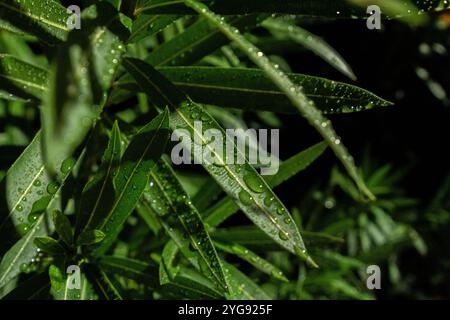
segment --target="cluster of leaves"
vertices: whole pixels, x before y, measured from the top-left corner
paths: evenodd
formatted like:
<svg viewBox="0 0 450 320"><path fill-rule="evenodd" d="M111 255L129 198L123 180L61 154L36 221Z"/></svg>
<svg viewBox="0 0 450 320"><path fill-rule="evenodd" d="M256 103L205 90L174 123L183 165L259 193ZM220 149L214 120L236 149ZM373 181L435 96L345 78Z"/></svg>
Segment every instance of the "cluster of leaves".
<svg viewBox="0 0 450 320"><path fill-rule="evenodd" d="M340 55L324 41L299 26L298 17L317 19L366 17L364 3L330 0L310 1L232 0L198 1L194 0L84 1L80 30L69 30L66 22L72 18L60 1L4 0L0 4L0 115L8 122L0 136L0 144L11 147L2 162L14 164L1 172L0 232L1 236L0 295L10 298L99 299L145 298L250 299L333 297L372 298L360 289L363 285L356 272L379 250L383 255L389 250L380 247L413 242L421 253L427 250L416 231L392 220L386 212L408 205L408 198L383 199L389 168L383 167L364 179L326 115L356 112L393 105L375 94L353 85L308 75L291 73L288 63L279 55L266 56L264 48L288 43L302 46L316 54L350 79L356 79L353 71ZM170 153L169 135L174 129L183 129L204 140L202 132L197 132L193 122L201 119L204 129L245 128L244 111L260 115L258 127L277 124L276 113L295 114L305 118L324 140L282 162L277 175L262 177L250 163L230 165L211 149L221 165L203 164L204 171L186 174L174 167L164 153ZM304 217L297 210L290 212L272 190L313 163L329 146L345 169L345 173L334 170L328 192L311 194L311 202L304 202ZM445 9L449 2L417 0L404 6L389 7L386 13L420 23L424 12ZM339 188L350 198L329 221L317 218L323 208L314 208L317 200L328 208L335 188ZM223 227L224 221L238 212L243 212L254 225ZM67 272L74 266L81 268L81 283L74 287L74 275ZM333 249L347 239L348 256L342 256ZM240 259L253 266L247 275L238 269ZM295 268L302 270L298 281L290 281ZM303 261L312 268L322 265L307 276ZM328 271L327 265L339 262L340 270ZM263 285L254 279L267 279ZM208 140L201 143L208 149Z"/></svg>

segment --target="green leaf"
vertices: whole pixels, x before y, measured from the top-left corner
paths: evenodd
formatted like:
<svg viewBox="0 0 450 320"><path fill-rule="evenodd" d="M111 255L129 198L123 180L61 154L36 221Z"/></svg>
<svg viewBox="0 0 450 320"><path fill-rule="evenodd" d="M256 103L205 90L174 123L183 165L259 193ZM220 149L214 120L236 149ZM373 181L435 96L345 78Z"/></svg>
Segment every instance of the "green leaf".
<svg viewBox="0 0 450 320"><path fill-rule="evenodd" d="M310 50L327 62L339 71L351 79L356 81L356 77L348 63L344 60L340 54L322 39L306 30L296 25L291 21L287 19L275 19L271 18L266 20L261 24L271 32L286 37Z"/></svg>
<svg viewBox="0 0 450 320"><path fill-rule="evenodd" d="M323 0L319 1L313 0L279 0L275 1L271 0L207 0L202 2L211 7L212 10L220 14L228 15L245 14L259 12L294 14L312 17L347 18L367 18L366 10L367 6L361 8L351 5L349 0ZM193 12L184 6L184 0L147 0L141 2L139 6L135 9L136 14L142 13L151 14L192 14ZM431 1L423 0L412 1L425 11L432 11L438 8L442 1L438 0ZM450 5L444 2L443 8ZM416 14L420 13L418 10L410 14ZM402 0L401 3L407 3L407 1Z"/></svg>
<svg viewBox="0 0 450 320"><path fill-rule="evenodd" d="M210 26L205 20L199 20L190 26L183 32L172 39L160 45L153 51L148 54L145 61L154 66L163 65L182 65L194 63L198 61L207 55L212 53L224 45L228 44L228 39L215 29ZM250 15L252 16L234 17L228 22L244 30L253 28L259 24L267 15ZM134 79L127 74L120 78L120 82L128 83ZM121 92L116 92L117 96ZM125 98L119 96L121 100ZM115 97L114 100L119 98Z"/></svg>
<svg viewBox="0 0 450 320"><path fill-rule="evenodd" d="M155 66L166 65L182 65L191 64L196 62L208 54L213 52L228 42L227 38L210 25L206 20L201 19L188 28L183 32L169 41L164 43L149 54L145 61ZM267 16L253 15L241 17L232 17L229 21L229 23L245 30L254 27Z"/></svg>
<svg viewBox="0 0 450 320"><path fill-rule="evenodd" d="M120 164L121 152L121 135L119 127L116 121L113 126L107 147L102 157L102 163L97 173L84 187L81 198L80 211L77 217L77 223L76 234L77 236L84 231L95 229L98 225L107 210L111 208L114 202L115 192L113 184L114 173L117 171Z"/></svg>
<svg viewBox="0 0 450 320"><path fill-rule="evenodd" d="M0 41L2 48L3 54L8 54L22 61L30 64L34 66L47 67L47 62L46 58L40 55L36 55L33 51L29 43L28 44L29 39L26 37L18 35L8 32L2 32L0 35Z"/></svg>
<svg viewBox="0 0 450 320"><path fill-rule="evenodd" d="M17 287L1 299L6 300L41 300L46 299L49 289L50 285L48 275L45 273L40 273L21 283Z"/></svg>
<svg viewBox="0 0 450 320"><path fill-rule="evenodd" d="M96 248L94 254L97 255L104 253L111 245L121 230L122 226L137 204L148 182L150 172L164 151L168 136L169 119L167 109L163 113L154 119L140 130L133 138L122 159L120 167L114 180L114 187L116 194L113 204L110 209L106 211L102 221L94 228L102 231L107 235L98 248Z"/></svg>
<svg viewBox="0 0 450 320"><path fill-rule="evenodd" d="M260 230L252 226L242 226L244 227L223 228L215 230L212 234L214 241L227 242L231 242L239 244L247 248L258 252L265 253L268 251L280 251L281 247L263 232ZM325 233L311 232L302 230L302 235L305 243L308 247L319 248L341 245L345 242L343 239Z"/></svg>
<svg viewBox="0 0 450 320"><path fill-rule="evenodd" d="M202 163L205 168L216 180L234 201L238 203L240 207L252 221L284 247L288 250L299 255L305 260L312 261L307 254L301 237L286 208L267 185L252 166L247 163L242 165L238 164L231 165L226 163L226 159L214 150L209 150L218 160L220 164ZM192 140L199 139L207 148L211 149L208 143L204 141L203 132L199 132L194 123L195 119L201 119L207 128L212 128L222 132L222 136L227 138L236 151L234 141L225 135L224 131L210 115L202 108L194 103L181 92L176 89L172 84L148 64L136 59L126 58L123 62L127 70L135 79L146 93L152 98L154 103L160 106L168 105L172 110L170 126L174 129L183 129L187 131ZM194 147L194 158L202 160L202 151ZM187 148L191 148L191 142L184 138L182 142ZM266 205L263 200L265 197L271 200L270 206Z"/></svg>
<svg viewBox="0 0 450 320"><path fill-rule="evenodd" d="M23 237L7 251L0 263L0 288L7 284L11 280L23 272L37 254L37 248L33 240L38 236L44 236L52 232L52 228L48 226L49 217L44 214L42 214L37 220L24 237Z"/></svg>
<svg viewBox="0 0 450 320"><path fill-rule="evenodd" d="M36 237L34 240L34 244L40 249L44 252L49 254L52 255L59 255L64 254L65 250L58 241L50 237L46 236L47 237Z"/></svg>
<svg viewBox="0 0 450 320"><path fill-rule="evenodd" d="M49 268L49 272L51 287L51 294L55 300L91 300L95 298L95 294L93 292L92 286L89 282L84 273L80 269L80 273L70 269L69 264L67 269L62 268L65 264L56 265L52 264Z"/></svg>
<svg viewBox="0 0 450 320"><path fill-rule="evenodd" d="M286 160L281 163L280 168L276 175L268 176L264 177L268 184L273 188L280 185L294 176L307 168L323 154L327 148L327 144L324 142L320 142L312 146Z"/></svg>
<svg viewBox="0 0 450 320"><path fill-rule="evenodd" d="M0 4L0 27L4 24L13 26L15 30L30 34L35 36L47 43L51 44L55 44L65 40L69 31L67 26L67 22L70 16L66 8L57 2L52 0L41 0L37 1L31 0L3 0Z"/></svg>
<svg viewBox="0 0 450 320"><path fill-rule="evenodd" d="M257 255L257 254L246 248L238 244L234 243L223 243L215 242L216 246L221 250L227 253L235 255L251 264L257 269L263 272L276 279L280 280L284 282L288 282L288 280L282 271L271 263Z"/></svg>
<svg viewBox="0 0 450 320"><path fill-rule="evenodd" d="M180 17L177 15L140 15L133 23L132 27L132 31L128 42L133 43L137 42L147 37L149 37L158 33L178 19Z"/></svg>
<svg viewBox="0 0 450 320"><path fill-rule="evenodd" d="M194 100L202 103L240 109L268 111L291 114L298 112L283 92L269 79L265 75L263 71L257 69L202 67L188 67L182 66L178 67L158 67L157 69L181 90L185 92ZM305 95L316 103L318 108L326 114L357 112L374 108L391 106L393 104L364 89L349 84L312 76L299 74L287 74L293 83L304 88ZM128 78L123 78L116 83L117 87L136 92L141 92L139 86Z"/></svg>
<svg viewBox="0 0 450 320"><path fill-rule="evenodd" d="M48 74L47 71L20 60L10 55L0 54L0 77L2 80L2 90L6 93L25 100L35 102L42 97L43 93L47 90L47 78Z"/></svg>
<svg viewBox="0 0 450 320"><path fill-rule="evenodd" d="M281 163L277 175L265 176L265 180L271 188L274 188L286 181L305 169L319 157L323 154L327 147L326 143L321 142L303 151ZM204 214L205 218L205 222L209 227L213 227L217 226L239 210L239 208L230 197L226 197L215 204Z"/></svg>
<svg viewBox="0 0 450 320"><path fill-rule="evenodd" d="M162 251L161 260L159 264L159 279L161 286L169 283L175 279L177 273L179 272L180 268L175 265L177 256L179 249L183 251L183 248L180 249L176 242L176 238L175 240L171 240L167 242ZM189 256L186 257L189 259Z"/></svg>
<svg viewBox="0 0 450 320"><path fill-rule="evenodd" d="M161 160L156 167L150 174L150 187L144 194L143 200L157 213L162 221L161 223L167 232L179 247L184 252L188 251L189 244L197 253L194 257L191 252L187 252L187 258L193 259L193 265L196 266L199 262L195 260L199 259L206 265L207 273L219 286L226 287L223 271L217 253L201 218L200 214L193 205L191 200L179 182L175 173L167 161Z"/></svg>
<svg viewBox="0 0 450 320"><path fill-rule="evenodd" d="M352 157L333 128L330 121L325 118L320 111L315 106L314 102L306 96L302 87L294 84L285 73L280 70L255 46L250 42L240 33L238 29L231 26L224 22L222 18L211 11L203 4L195 0L185 0L186 5L192 8L207 19L210 23L214 25L231 40L235 42L238 46L256 65L264 71L266 75L286 95L299 112L322 136L329 145L363 194L370 200L375 200L375 197L367 187L363 179L359 174Z"/></svg>
<svg viewBox="0 0 450 320"><path fill-rule="evenodd" d="M86 276L90 283L91 283L98 294L99 298L103 300L123 300L122 296L121 289L117 281L112 277L108 275L102 267L98 267L93 265L87 265L86 268Z"/></svg>
<svg viewBox="0 0 450 320"><path fill-rule="evenodd" d="M203 299L209 300L214 299L219 299L223 298L223 295L216 291L215 287L209 280L205 278L199 273L193 270L182 267L173 280L169 283L162 286L163 293L173 298L179 298L196 300Z"/></svg>
<svg viewBox="0 0 450 320"><path fill-rule="evenodd" d="M107 30L108 25L82 29L82 32L71 33L68 41L61 46L52 65L49 78L49 89L44 96L41 110L43 131L43 144L46 164L47 168L51 173L55 173L57 169L54 161L55 157L69 157L84 139L98 117L105 102L104 93L110 85L118 66L124 47L118 36ZM110 23L116 19L112 18Z"/></svg>
<svg viewBox="0 0 450 320"><path fill-rule="evenodd" d="M222 192L222 188L216 183L212 177L209 177L208 179L199 190L192 199L194 205L198 210L200 212L204 212L209 206L217 201L217 199Z"/></svg>
<svg viewBox="0 0 450 320"><path fill-rule="evenodd" d="M66 215L65 215L58 210L53 211L53 220L56 232L58 233L61 238L62 242L63 240L70 248L73 244L74 236L72 227L70 222Z"/></svg>
<svg viewBox="0 0 450 320"><path fill-rule="evenodd" d="M142 261L121 257L105 256L100 259L99 262L100 265L105 272L112 273L134 280L139 283L144 283L148 286L153 289L159 288L158 273L158 268L148 263Z"/></svg>
<svg viewBox="0 0 450 320"><path fill-rule="evenodd" d="M229 285L230 294L226 295L227 299L232 300L271 300L271 298L253 281L232 265L224 262L227 281Z"/></svg>
<svg viewBox="0 0 450 320"><path fill-rule="evenodd" d="M0 230L4 230L8 223L12 223L18 230L26 228L28 229L45 210L50 200L54 195L54 190L57 185L45 171L41 149L41 134L38 132L32 141L10 168L7 173L5 181L1 188L1 195L5 197L9 211L5 218L0 226ZM62 166L62 161L58 164Z"/></svg>
<svg viewBox="0 0 450 320"><path fill-rule="evenodd" d="M100 230L86 230L79 235L77 242L78 245L87 245L85 246L96 244L102 242L105 237L105 233Z"/></svg>
<svg viewBox="0 0 450 320"><path fill-rule="evenodd" d="M38 139L35 139L32 144L27 148L22 156L26 157L34 155L35 159L29 162L33 166L27 171L22 171L20 174L24 175L28 172L31 177L27 177L28 187L36 187L43 188L48 193L47 197L40 193L38 188L36 200L31 209L29 223L24 224L20 222L20 216L12 215L13 222L16 218L19 223L16 227L24 233L22 238L12 246L4 256L0 264L0 288L25 270L32 260L37 254L37 248L33 241L36 237L49 235L54 231L54 227L50 213L53 210L61 210L61 205L62 189L74 165L65 165L64 175L58 179L58 182L53 182L45 183L41 175L44 169L39 147ZM20 197L24 197L30 190L20 188L22 189L19 193ZM33 182L39 180L43 182L38 186ZM26 212L20 211L20 213L27 219ZM32 149L36 153L30 153ZM80 159L84 156L82 152ZM18 185L14 185L14 190L17 186ZM17 170L18 166L13 170ZM23 221L27 221L22 217Z"/></svg>

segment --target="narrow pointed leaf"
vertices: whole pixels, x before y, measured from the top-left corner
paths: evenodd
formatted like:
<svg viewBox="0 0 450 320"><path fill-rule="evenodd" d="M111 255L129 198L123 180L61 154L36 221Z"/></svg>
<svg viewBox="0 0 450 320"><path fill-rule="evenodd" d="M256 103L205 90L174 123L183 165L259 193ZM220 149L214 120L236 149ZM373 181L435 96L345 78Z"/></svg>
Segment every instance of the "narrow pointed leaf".
<svg viewBox="0 0 450 320"><path fill-rule="evenodd" d="M176 244L176 240L170 240L164 247L161 256L161 260L159 264L159 280L161 285L167 284L174 280L176 276L180 269L176 264L176 260L178 252L180 247ZM179 250L183 251L183 247ZM189 258L189 256L185 258Z"/></svg>
<svg viewBox="0 0 450 320"><path fill-rule="evenodd" d="M174 279L169 283L162 286L163 292L173 298L191 299L194 300L205 299L209 300L214 299L220 299L224 296L218 292L210 281L197 272L193 270L185 268L181 268Z"/></svg>
<svg viewBox="0 0 450 320"><path fill-rule="evenodd" d="M144 282L148 286L153 289L159 288L158 275L158 270L155 266L145 262L137 260L122 257L106 256L100 259L99 263L104 271L110 273L114 273L118 275L132 279L139 283Z"/></svg>
<svg viewBox="0 0 450 320"><path fill-rule="evenodd" d="M49 268L49 272L51 287L50 291L52 295L55 300L82 300L82 288L88 284L85 283L87 280L84 275L80 273L79 277L81 278L77 279L78 276L75 272L71 273L67 273L63 266L52 264Z"/></svg>
<svg viewBox="0 0 450 320"><path fill-rule="evenodd" d="M234 243L221 243L215 242L216 246L221 250L227 253L235 255L251 264L257 269L263 272L276 279L286 282L288 282L288 280L282 271L271 263L257 255L257 254L246 248L238 244Z"/></svg>
<svg viewBox="0 0 450 320"><path fill-rule="evenodd" d="M73 238L74 236L72 227L69 220L66 215L65 215L58 210L53 211L53 220L55 228L55 230L59 235L62 241L63 240L68 246L72 246L73 242Z"/></svg>
<svg viewBox="0 0 450 320"><path fill-rule="evenodd" d="M140 15L133 23L132 27L132 31L128 42L133 43L137 42L145 38L156 34L161 31L172 23L180 17L177 15Z"/></svg>
<svg viewBox="0 0 450 320"><path fill-rule="evenodd" d="M256 69L230 68L196 67L198 66L188 67L181 66L179 67L160 67L156 69L165 76L180 89L188 94L192 99L201 103L209 104L232 108L251 110L271 111L277 113L285 113L290 114L298 112L286 96L271 80L267 78L262 70ZM392 106L391 102L387 101L364 89L348 84L318 77L300 74L287 74L293 83L304 88L305 95L316 103L317 107L326 114L358 112L375 108ZM127 77L115 83L118 87L135 92L141 91L138 85Z"/></svg>
<svg viewBox="0 0 450 320"><path fill-rule="evenodd" d="M48 90L43 98L43 105L41 109L41 115L43 127L43 144L47 168L53 174L57 169L53 160L56 155L67 157L71 155L83 140L97 119L105 102L104 93L111 83L124 49L119 37L109 31L106 26L101 26L84 29L81 33L76 32L71 34L68 41L61 46L52 65L48 82Z"/></svg>
<svg viewBox="0 0 450 320"><path fill-rule="evenodd" d="M266 19L262 25L270 31L285 36L303 46L317 55L327 62L339 71L351 79L356 81L356 77L349 65L338 52L322 39L308 31L300 27L296 26L293 22L286 19Z"/></svg>
<svg viewBox="0 0 450 320"><path fill-rule="evenodd" d="M227 38L215 29L210 26L205 20L199 20L187 28L186 30L169 41L164 43L159 46L146 57L147 62L154 66L163 65L183 65L195 63L207 55L212 53L224 45L228 43ZM234 17L230 18L230 23L244 30L251 29L258 25L268 15L250 15L252 16ZM132 77L126 74L119 81L127 83L132 81Z"/></svg>
<svg viewBox="0 0 450 320"><path fill-rule="evenodd" d="M51 255L59 255L64 254L65 250L64 249L59 242L54 239L50 237L36 237L34 240L34 244L40 249L44 252L47 253Z"/></svg>
<svg viewBox="0 0 450 320"><path fill-rule="evenodd" d="M120 286L114 278L106 273L102 268L92 265L88 265L86 268L86 276L89 281L92 285L98 295L99 299L106 300L123 300Z"/></svg>
<svg viewBox="0 0 450 320"><path fill-rule="evenodd" d="M2 0L0 3L0 26L4 23L11 25L19 31L36 36L47 43L55 44L65 40L69 30L67 26L67 22L71 14L67 13L67 9L56 1L50 0L41 0L37 1L31 0Z"/></svg>
<svg viewBox="0 0 450 320"><path fill-rule="evenodd" d="M47 90L47 78L48 74L47 71L20 60L10 55L0 54L0 77L2 84L1 90L8 94L9 94L27 101L31 101L35 102L42 97L43 93Z"/></svg>
<svg viewBox="0 0 450 320"><path fill-rule="evenodd" d="M264 233L260 230L252 226L242 226L244 227L223 228L215 230L212 234L214 241L225 242L231 242L236 243L253 250L256 252L266 253L268 251L278 251L282 248ZM341 245L345 242L343 239L324 233L311 232L307 231L302 231L302 233L305 243L308 247L320 248L327 247L331 247Z"/></svg>
<svg viewBox="0 0 450 320"><path fill-rule="evenodd" d="M25 227L29 228L29 224L32 224L36 219L47 207L48 203L54 195L54 190L57 186L45 170L41 149L41 134L39 131L28 146L10 168L7 173L5 181L2 182L1 190L2 197L7 198L2 200L6 200L9 211L0 225L0 231L4 230L9 222L18 228L22 229ZM59 158L58 165L61 167L63 163L63 159Z"/></svg>
<svg viewBox="0 0 450 320"><path fill-rule="evenodd" d="M258 226L288 250L297 254L303 253L302 258L309 259L301 237L287 210L261 177L252 166L247 163L243 165L237 164L228 164L226 159L222 155L211 149L210 145L204 141L203 132L200 133L193 119L199 117L205 125L205 129L210 128L220 131L223 137L237 150L233 140L228 137L214 119L201 107L194 103L147 63L136 59L126 58L123 63L127 70L135 79L146 93L152 98L157 105L162 106L168 105L172 110L170 126L174 129L182 128L188 132L192 140L197 139L209 149L218 160L218 164L212 164L208 160L202 164L208 172L240 207L245 214ZM202 160L202 151L198 148L194 148L194 158ZM191 148L191 142L184 138L182 142L187 148ZM264 204L264 198L269 198L271 201L270 205Z"/></svg>
<svg viewBox="0 0 450 320"><path fill-rule="evenodd" d="M219 286L226 287L225 280L219 258L199 213L178 180L174 171L165 160L161 160L155 169L150 174L150 188L144 195L144 199L160 217L166 230L180 248L187 248L190 244L196 251L198 255L193 259L200 259L207 267L208 274L210 274L213 281L218 283ZM173 233L181 233L176 235Z"/></svg>
<svg viewBox="0 0 450 320"><path fill-rule="evenodd" d="M46 299L50 288L49 279L47 274L43 273L34 276L20 284L13 290L5 296L1 298L4 300L41 300Z"/></svg>
<svg viewBox="0 0 450 320"><path fill-rule="evenodd" d="M146 59L147 62L155 66L160 65L184 65L194 63L227 43L229 40L214 28L210 26L206 20L201 19L188 28L182 33L158 47L154 51L150 53ZM229 19L229 23L244 30L255 27L266 16L254 15L241 17L233 17Z"/></svg>
<svg viewBox="0 0 450 320"><path fill-rule="evenodd" d="M30 223L25 224L19 224L17 227L25 233L22 238L10 248L1 261L0 266L0 288L21 273L26 266L29 265L38 252L34 240L36 237L49 235L55 230L50 212L54 210L61 210L62 188L70 175L73 165L65 165L64 175L60 177L58 183L52 182L43 185L48 195L38 194L41 198L34 202L30 214ZM41 159L39 168L44 169L41 153L37 150L35 154L37 159ZM34 174L38 171L34 165L33 171L29 171ZM80 159L84 156L82 152ZM36 176L42 179L41 175Z"/></svg>
<svg viewBox="0 0 450 320"><path fill-rule="evenodd" d="M80 207L80 212L78 216L76 235L88 230L93 230L100 222L105 212L113 205L115 194L113 183L114 174L118 169L120 163L121 151L121 137L120 130L117 123L114 123L108 145L102 157L102 163L96 175L86 185L83 190Z"/></svg>
<svg viewBox="0 0 450 320"><path fill-rule="evenodd" d="M228 285L229 283L230 294L226 295L227 299L234 300L271 300L271 298L253 281L231 264L225 263L225 268Z"/></svg>
<svg viewBox="0 0 450 320"><path fill-rule="evenodd" d="M366 7L362 8L352 5L350 1L344 0L323 0L319 1L315 0L279 0L275 1L269 0L208 0L202 2L211 7L214 12L225 15L244 14L262 12L292 14L302 15L312 17L345 18L367 18ZM136 13L157 14L190 14L194 13L183 5L183 0L148 0L142 2L136 9ZM442 7L447 7L450 5L444 1L438 0L412 0L417 7L426 11L432 11L437 9L442 10ZM409 3L409 1L401 0L401 4ZM421 11L417 11L408 14L417 14ZM440 5L443 1L443 6Z"/></svg>
<svg viewBox="0 0 450 320"><path fill-rule="evenodd" d="M79 245L91 245L96 244L100 242L105 238L105 233L100 230L87 230L83 232L82 232L78 238L77 243Z"/></svg>
<svg viewBox="0 0 450 320"><path fill-rule="evenodd" d="M168 132L169 125L168 112L167 110L154 119L137 133L126 150L114 181L114 188L116 192L115 198L110 209L106 211L99 225L94 228L105 232L105 238L95 250L94 254L97 255L106 252L121 230L123 224L129 216L137 204L148 182L150 172L164 151L166 143L168 139Z"/></svg>

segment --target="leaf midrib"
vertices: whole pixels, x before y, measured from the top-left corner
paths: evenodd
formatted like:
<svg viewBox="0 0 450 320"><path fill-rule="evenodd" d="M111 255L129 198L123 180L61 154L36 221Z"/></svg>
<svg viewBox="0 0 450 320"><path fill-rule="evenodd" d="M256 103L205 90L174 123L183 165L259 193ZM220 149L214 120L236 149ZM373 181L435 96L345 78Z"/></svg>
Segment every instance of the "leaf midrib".
<svg viewBox="0 0 450 320"><path fill-rule="evenodd" d="M36 83L33 82L29 82L25 80L7 75L1 74L0 73L0 77L9 80L28 86L33 87L41 91L48 91L48 87L41 86Z"/></svg>
<svg viewBox="0 0 450 320"><path fill-rule="evenodd" d="M185 1L181 0L173 0L175 1L170 1L159 3L155 5L151 5L145 6L138 8L137 7L135 11L134 14L136 16L140 14L144 11L160 7L162 7L174 4L181 4Z"/></svg>

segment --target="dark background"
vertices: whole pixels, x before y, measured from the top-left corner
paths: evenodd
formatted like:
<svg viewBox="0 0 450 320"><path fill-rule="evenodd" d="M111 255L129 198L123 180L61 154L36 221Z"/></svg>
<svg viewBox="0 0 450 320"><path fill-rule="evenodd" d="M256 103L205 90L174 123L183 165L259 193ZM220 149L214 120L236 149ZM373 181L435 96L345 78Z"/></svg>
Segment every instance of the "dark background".
<svg viewBox="0 0 450 320"><path fill-rule="evenodd" d="M310 31L322 37L342 55L350 64L358 79L355 84L395 103L395 107L384 109L372 110L360 113L330 116L335 128L359 164L364 153L368 150L372 161L381 165L388 163L392 164L396 170L406 170L400 186L407 195L419 199L418 212L432 199L450 171L449 134L450 106L433 95L425 83L416 74L415 70L419 66L427 70L432 78L446 90L450 87L450 60L448 54L440 55L435 53L425 56L419 53L419 44L424 43L428 44L439 43L449 49L449 30L438 30L430 24L419 28L414 28L397 21L383 21L383 30L367 30L364 20L339 20L320 25L304 26ZM416 275L415 289L435 297L450 297L448 282L435 286L430 283L431 274L442 271L436 260L449 261L448 244L450 239L448 227L439 233L430 232L423 218L419 216L416 226L425 236L430 252L426 258L420 257L411 250L402 254L402 270ZM318 134L300 118L286 116L282 117L283 123L289 123L281 133L281 151L283 160L299 150L299 145L305 148L320 140ZM281 187L278 192L283 195L283 200L295 203L299 197L294 186L310 185L320 177L326 177L336 160L329 150L317 163L294 179ZM288 54L288 59L294 72L316 75L345 82L350 81L312 54L305 52ZM380 290L380 298L389 298L390 292Z"/></svg>

